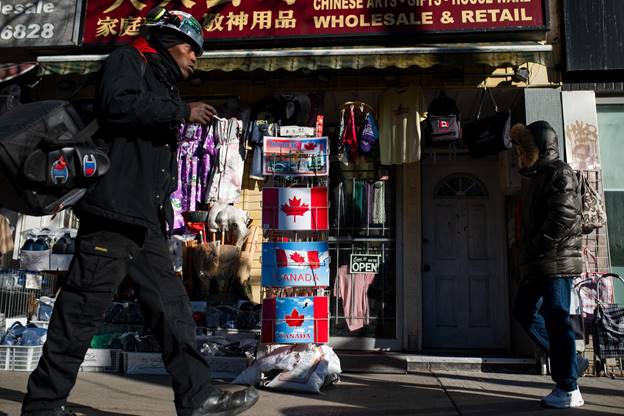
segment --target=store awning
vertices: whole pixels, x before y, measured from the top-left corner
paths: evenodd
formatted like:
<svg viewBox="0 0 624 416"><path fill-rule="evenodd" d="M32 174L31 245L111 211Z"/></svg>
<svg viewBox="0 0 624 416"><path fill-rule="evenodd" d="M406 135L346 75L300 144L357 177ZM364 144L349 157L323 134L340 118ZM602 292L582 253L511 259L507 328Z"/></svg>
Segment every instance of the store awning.
<svg viewBox="0 0 624 416"><path fill-rule="evenodd" d="M440 64L456 65L469 63L488 65L494 67L519 65L529 62L547 65L553 46L539 43L523 44L489 44L485 45L463 44L403 47L304 48L241 50L221 50L204 52L195 69L206 71L218 70L223 71L251 71L256 70L275 71L281 69L289 71L296 71L302 69L316 70L323 69L352 69L397 67L402 69L415 66L425 68ZM57 74L85 74L97 71L107 55L66 55L62 56L41 56L37 59L42 75Z"/></svg>
<svg viewBox="0 0 624 416"><path fill-rule="evenodd" d="M26 63L14 64L12 63L0 64L0 83L10 80L23 74L37 67L37 64L33 62Z"/></svg>

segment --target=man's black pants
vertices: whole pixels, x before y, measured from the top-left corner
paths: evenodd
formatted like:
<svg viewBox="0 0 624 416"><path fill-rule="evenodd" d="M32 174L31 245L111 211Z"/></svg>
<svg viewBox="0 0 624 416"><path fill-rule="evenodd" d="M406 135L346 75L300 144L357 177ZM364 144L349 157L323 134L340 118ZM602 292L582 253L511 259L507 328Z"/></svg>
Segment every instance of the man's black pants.
<svg viewBox="0 0 624 416"><path fill-rule="evenodd" d="M165 365L173 380L176 407L180 415L187 415L212 393L214 389L210 383L210 370L208 365L197 351L195 341L195 327L188 297L181 281L175 277L166 241L161 231L148 229L101 219L83 218L77 240L77 249L65 283L56 301L41 359L37 368L31 375L28 384L28 391L23 403L22 411L28 414L44 415L50 410L63 405L75 383L78 371L93 336L97 333L118 286L127 274L138 286L138 294L145 320L160 344Z"/></svg>

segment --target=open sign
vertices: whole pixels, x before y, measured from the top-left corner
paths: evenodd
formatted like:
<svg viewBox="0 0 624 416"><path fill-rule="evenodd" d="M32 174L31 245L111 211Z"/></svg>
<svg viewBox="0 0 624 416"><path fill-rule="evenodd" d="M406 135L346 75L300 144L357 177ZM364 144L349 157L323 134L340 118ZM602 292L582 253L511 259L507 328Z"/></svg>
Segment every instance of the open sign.
<svg viewBox="0 0 624 416"><path fill-rule="evenodd" d="M351 254L350 259L350 273L368 273L377 274L379 273L380 255L360 254Z"/></svg>

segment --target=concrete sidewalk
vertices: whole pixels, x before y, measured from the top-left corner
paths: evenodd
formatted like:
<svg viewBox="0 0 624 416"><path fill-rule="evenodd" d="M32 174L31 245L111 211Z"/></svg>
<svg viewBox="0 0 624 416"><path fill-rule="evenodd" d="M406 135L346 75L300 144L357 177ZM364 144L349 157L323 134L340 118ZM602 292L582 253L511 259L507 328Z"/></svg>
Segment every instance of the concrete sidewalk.
<svg viewBox="0 0 624 416"><path fill-rule="evenodd" d="M369 416L386 415L524 415L543 414L548 416L571 415L585 416L594 415L624 415L624 379L615 379L586 377L579 380L586 403L584 408L564 411L539 408L539 399L550 391L552 384L549 377L535 375L452 371L431 371L412 374L343 374L341 383L324 391L319 395L282 393L263 390L258 404L245 414L249 416L365 415ZM130 376L100 373L81 373L77 385L69 399L72 410L88 415L113 416L138 415L153 416L175 415L169 376ZM20 403L24 394L28 374L0 371L0 415L19 415Z"/></svg>

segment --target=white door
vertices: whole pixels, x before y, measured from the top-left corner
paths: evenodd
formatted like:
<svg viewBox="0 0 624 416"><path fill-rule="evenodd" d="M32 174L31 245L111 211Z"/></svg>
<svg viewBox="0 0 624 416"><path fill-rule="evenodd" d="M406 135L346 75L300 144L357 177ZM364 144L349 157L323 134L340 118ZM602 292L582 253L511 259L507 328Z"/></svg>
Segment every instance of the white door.
<svg viewBox="0 0 624 416"><path fill-rule="evenodd" d="M508 349L509 320L506 263L504 257L506 253L503 198L499 190L497 164L479 161L465 164L458 162L423 166L423 208L423 345L424 349L489 350L499 350Z"/></svg>

